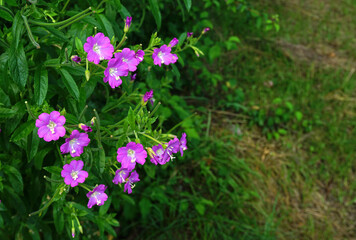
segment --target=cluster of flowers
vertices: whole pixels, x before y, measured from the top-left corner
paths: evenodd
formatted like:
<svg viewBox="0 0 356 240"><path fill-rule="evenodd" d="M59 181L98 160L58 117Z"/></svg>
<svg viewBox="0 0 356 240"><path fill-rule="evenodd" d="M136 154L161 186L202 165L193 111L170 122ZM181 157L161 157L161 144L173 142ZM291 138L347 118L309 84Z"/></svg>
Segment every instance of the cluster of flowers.
<svg viewBox="0 0 356 240"><path fill-rule="evenodd" d="M116 171L113 183L117 184L125 183L124 187L124 191L131 195L134 183L140 181L138 173L135 170L136 162L142 165L146 162L147 153L142 144L133 142L129 142L125 147L122 147L117 150L117 161L121 164L121 168ZM38 136L48 142L55 140L55 141L64 136L66 132L64 125L66 121L65 117L60 115L59 111L52 111L50 114L46 113L41 113L36 121L36 127L38 127ZM183 151L187 149L186 142L186 135L184 132L181 139L175 138L166 144L161 144L147 149L151 158L151 162L155 164L165 164L175 157L172 156L180 150L181 156L183 156ZM68 164L64 164L61 175L64 179L65 184L75 187L80 183L84 183L89 173L83 170L84 164L82 160L73 160ZM69 153L73 157L79 157L83 152L84 147L89 146L90 140L87 133L81 133L77 130L73 130L70 136L60 148L62 154ZM90 208L95 205L102 206L108 197L105 191L107 187L103 184L100 184L87 194L89 201L87 206ZM145 103L153 97L152 89L144 95L143 100ZM80 123L78 127L87 132L93 131L90 127Z"/></svg>
<svg viewBox="0 0 356 240"><path fill-rule="evenodd" d="M133 142L129 142L125 147L122 147L117 150L117 161L121 163L121 168L116 171L113 181L114 185L120 183L120 184L125 183L124 188L124 192L131 194L134 187L134 183L140 181L138 173L134 171L136 164L136 162L142 165L145 163L147 157L147 153L144 149L142 144ZM156 165L158 163L162 165L166 164L170 160L174 158L173 154L178 152L180 150L182 157L183 155L183 151L187 149L186 143L186 135L187 134L183 133L181 139L175 138L166 144L155 146L151 148L147 148L152 162Z"/></svg>
<svg viewBox="0 0 356 240"><path fill-rule="evenodd" d="M109 60L107 67L104 72L105 77L103 79L104 83L108 82L111 88L116 88L122 84L121 76L128 76L128 72L135 72L139 63L143 61L145 53L143 50L139 50L135 51L128 48L125 48L113 55L115 48L111 43L109 38L102 33L97 33L94 37L92 36L88 37L86 42L84 45L84 50L87 54L87 60L95 64L99 64L103 60ZM168 45L163 45L159 48L154 49L152 56L155 65L159 65L163 64L167 65L175 63L178 59L176 54L171 53L172 48L178 43L178 39L174 38ZM126 18L124 32L127 32L131 24L132 18L128 17ZM79 63L81 58L73 55L72 60ZM137 75L133 73L130 79L134 80Z"/></svg>

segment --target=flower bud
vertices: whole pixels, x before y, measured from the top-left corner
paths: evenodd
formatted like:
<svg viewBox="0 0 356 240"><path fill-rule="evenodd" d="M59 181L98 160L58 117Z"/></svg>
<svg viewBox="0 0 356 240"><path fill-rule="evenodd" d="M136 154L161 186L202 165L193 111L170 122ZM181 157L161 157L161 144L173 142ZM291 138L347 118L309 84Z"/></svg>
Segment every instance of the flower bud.
<svg viewBox="0 0 356 240"><path fill-rule="evenodd" d="M178 44L179 40L177 38L173 38L169 44L168 47L173 47Z"/></svg>
<svg viewBox="0 0 356 240"><path fill-rule="evenodd" d="M72 57L71 55L71 60L77 63L80 63L81 62L81 58L79 56L75 55L73 55Z"/></svg>
<svg viewBox="0 0 356 240"><path fill-rule="evenodd" d="M85 73L86 80L89 81L90 77L90 71L88 70L86 70Z"/></svg>
<svg viewBox="0 0 356 240"><path fill-rule="evenodd" d="M132 17L127 17L125 21L125 25L124 30L125 33L128 32L129 29L131 25L132 19Z"/></svg>
<svg viewBox="0 0 356 240"><path fill-rule="evenodd" d="M202 34L204 34L209 31L210 31L210 28L208 26L207 28L204 28L203 32L202 30Z"/></svg>
<svg viewBox="0 0 356 240"><path fill-rule="evenodd" d="M194 32L187 32L187 38L192 37L193 33Z"/></svg>

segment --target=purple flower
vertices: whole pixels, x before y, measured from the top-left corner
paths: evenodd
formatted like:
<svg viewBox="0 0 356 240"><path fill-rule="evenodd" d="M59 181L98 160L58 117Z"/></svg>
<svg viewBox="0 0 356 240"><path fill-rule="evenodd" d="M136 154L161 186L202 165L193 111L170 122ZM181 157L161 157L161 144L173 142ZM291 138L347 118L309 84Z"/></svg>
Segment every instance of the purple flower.
<svg viewBox="0 0 356 240"><path fill-rule="evenodd" d="M135 73L130 76L130 80L133 81L136 79L136 73Z"/></svg>
<svg viewBox="0 0 356 240"><path fill-rule="evenodd" d="M71 164L66 164L63 166L63 170L61 171L61 175L64 179L65 184L70 185L72 186L70 187L74 187L78 185L78 183L84 183L85 180L88 176L88 172L82 170L84 164L83 161L79 160L78 161L74 160L73 160L69 163Z"/></svg>
<svg viewBox="0 0 356 240"><path fill-rule="evenodd" d="M164 152L162 156L163 160L164 161L168 162L170 159L174 159L173 154L179 152L180 142L178 138L174 138L168 142L167 147Z"/></svg>
<svg viewBox="0 0 356 240"><path fill-rule="evenodd" d="M147 153L144 149L142 145L142 144L137 143L137 145L135 142L131 142L126 145L126 147L122 147L117 150L117 161L121 163L122 167L131 171L135 168L136 162L142 165L145 163L145 158L147 157Z"/></svg>
<svg viewBox="0 0 356 240"><path fill-rule="evenodd" d="M86 132L92 132L92 131L91 127L88 126L84 124L80 123L78 126L78 127Z"/></svg>
<svg viewBox="0 0 356 240"><path fill-rule="evenodd" d="M103 184L100 184L100 185L96 187L86 195L89 199L89 201L87 205L88 208L92 208L95 204L99 206L103 205L104 203L108 198L107 194L104 193L107 187Z"/></svg>
<svg viewBox="0 0 356 240"><path fill-rule="evenodd" d="M148 100L150 100L152 107L154 102L153 95L153 90L151 89L150 91L146 92L144 96L143 95L143 100L145 104Z"/></svg>
<svg viewBox="0 0 356 240"><path fill-rule="evenodd" d="M71 56L71 60L77 63L80 63L81 62L81 58L79 56L75 55L73 56Z"/></svg>
<svg viewBox="0 0 356 240"><path fill-rule="evenodd" d="M110 60L109 59L108 66L104 72L105 77L103 79L104 82L109 82L109 84L113 89L116 87L120 86L122 83L120 76L127 76L129 71L127 63L123 62L122 59L114 58Z"/></svg>
<svg viewBox="0 0 356 240"><path fill-rule="evenodd" d="M60 147L62 154L68 153L69 152L72 157L76 157L81 155L83 152L83 148L89 144L90 140L87 133L81 133L77 130L73 130L73 131L69 138L66 139L64 144Z"/></svg>
<svg viewBox="0 0 356 240"><path fill-rule="evenodd" d="M87 51L87 57L88 61L93 62L98 65L100 61L105 59L108 60L112 58L112 55L114 51L114 47L110 44L110 39L107 37L102 33L98 33L93 37L91 36L87 38L87 42L84 45L84 49L86 53Z"/></svg>
<svg viewBox="0 0 356 240"><path fill-rule="evenodd" d="M210 28L208 26L206 29L205 27L202 33L203 34L204 34L209 31L210 31Z"/></svg>
<svg viewBox="0 0 356 240"><path fill-rule="evenodd" d="M115 176L113 180L113 183L116 184L121 183L119 184L126 182L126 181L129 176L131 171L127 169L121 168L116 171Z"/></svg>
<svg viewBox="0 0 356 240"><path fill-rule="evenodd" d="M154 49L154 51L152 55L153 61L154 59L154 64L157 65L161 66L162 63L166 65L168 65L176 62L178 58L176 54L172 54L171 52L171 48L166 45L162 45L160 48L156 49Z"/></svg>
<svg viewBox="0 0 356 240"><path fill-rule="evenodd" d="M179 40L177 38L173 38L169 44L168 47L173 47L178 44Z"/></svg>
<svg viewBox="0 0 356 240"><path fill-rule="evenodd" d="M143 61L145 53L143 50L138 50L135 55L135 57L138 61L139 63Z"/></svg>
<svg viewBox="0 0 356 240"><path fill-rule="evenodd" d="M192 37L193 33L194 32L187 32L187 38Z"/></svg>
<svg viewBox="0 0 356 240"><path fill-rule="evenodd" d="M130 72L136 71L137 67L137 66L139 63L139 62L136 58L136 54L134 50L130 50L129 48L124 48L122 51L122 52L115 53L115 58L120 59L128 65L128 68Z"/></svg>
<svg viewBox="0 0 356 240"><path fill-rule="evenodd" d="M53 140L58 140L59 138L64 136L66 132L65 128L62 126L64 125L66 121L65 117L60 115L61 114L57 111L52 111L50 114L46 113L41 113L36 121L36 127L38 127L38 136L48 142L49 142Z"/></svg>
<svg viewBox="0 0 356 240"><path fill-rule="evenodd" d="M154 154L152 154L151 159L150 159L152 163L154 163L156 166L159 162L159 164L163 165L170 159L163 159L163 155L165 150L163 149L162 145L157 145L159 146L153 146L152 149L154 152Z"/></svg>
<svg viewBox="0 0 356 240"><path fill-rule="evenodd" d="M125 23L124 32L128 32L129 29L131 25L132 19L132 17L127 17L125 21Z"/></svg>
<svg viewBox="0 0 356 240"><path fill-rule="evenodd" d="M130 176L127 180L127 181L124 186L124 192L128 191L126 192L129 194L133 193L132 192L132 190L135 186L135 184L133 183L140 181L138 173L135 171L133 172L132 172Z"/></svg>
<svg viewBox="0 0 356 240"><path fill-rule="evenodd" d="M183 133L181 138L179 142L179 149L182 157L183 155L183 150L184 152L187 148L187 144L186 146L187 142L186 137L186 133Z"/></svg>

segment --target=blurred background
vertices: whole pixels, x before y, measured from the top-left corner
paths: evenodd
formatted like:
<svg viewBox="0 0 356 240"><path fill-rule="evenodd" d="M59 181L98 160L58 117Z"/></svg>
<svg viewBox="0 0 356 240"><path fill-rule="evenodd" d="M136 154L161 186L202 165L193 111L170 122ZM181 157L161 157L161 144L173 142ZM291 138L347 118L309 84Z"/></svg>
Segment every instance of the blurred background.
<svg viewBox="0 0 356 240"><path fill-rule="evenodd" d="M163 1L159 1L162 19L160 33L167 38L166 42L174 36L178 37L183 32L193 32L197 36L205 26L212 29L202 37L198 44L205 55L198 58L191 49L179 54L185 63L177 64L180 74L174 78L170 92L174 96L168 100L160 100L172 110L161 112L167 115L167 127L183 121L181 127L188 135L189 145L186 157L178 160L164 171L156 170L157 178L141 188L146 199L139 196L138 206L127 203L124 208L120 233L129 239L139 238L182 239L356 239L355 217L356 213L355 148L356 136L355 132L356 42L356 2L352 0L333 1L329 0L289 0L263 1L214 0L192 1L188 12L189 1ZM137 35L151 33L156 27L153 14L146 13L142 26ZM126 7L137 18L143 14L144 10L136 8L135 3L127 3ZM138 212L134 218L132 212Z"/></svg>

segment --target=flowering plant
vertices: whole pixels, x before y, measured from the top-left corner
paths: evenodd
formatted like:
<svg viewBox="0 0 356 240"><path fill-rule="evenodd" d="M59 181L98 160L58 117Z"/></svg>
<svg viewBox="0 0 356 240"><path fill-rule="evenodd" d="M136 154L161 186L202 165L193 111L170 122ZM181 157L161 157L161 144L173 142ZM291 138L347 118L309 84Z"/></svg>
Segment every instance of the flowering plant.
<svg viewBox="0 0 356 240"><path fill-rule="evenodd" d="M163 68L170 72L179 59L179 53L190 48L198 55L204 54L194 45L207 30L203 30L197 39L190 34L184 33L178 38L173 37L165 42L154 32L145 47L139 42L130 42L130 33L138 24L133 17L127 16L119 18L117 24L111 24L101 8L102 2L96 8L90 7L62 21L54 21L56 15L45 10L46 4L35 1L30 1L15 14L9 8L4 8L9 14L13 25L11 30L5 29L4 39L0 43L9 47L0 57L0 74L5 76L10 73L11 77L2 77L0 83L0 96L4 103L0 103L0 114L2 133L0 144L2 150L0 166L0 210L16 209L20 216L26 216L26 226L33 232L37 231L35 225L47 217L47 221L53 222L58 234L62 234L65 228L73 238L86 231L82 219L97 224L102 234L106 231L115 236L113 228L120 226L114 214L106 214L115 198L130 199L128 194L140 193L140 182L152 176L152 169L164 167L182 157L189 144L189 137L184 132L180 137L162 129L162 119L159 115L161 102L155 100L155 94L161 88L145 87L145 78L152 68ZM3 222L16 224L8 214ZM36 191L26 191L30 184ZM67 35L60 31L65 28L69 28ZM52 20L48 22L43 20L43 15ZM25 171L34 172L23 177ZM4 187L2 176L6 176ZM28 39L23 35L26 30Z"/></svg>

